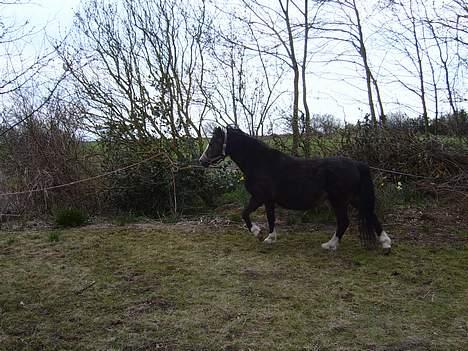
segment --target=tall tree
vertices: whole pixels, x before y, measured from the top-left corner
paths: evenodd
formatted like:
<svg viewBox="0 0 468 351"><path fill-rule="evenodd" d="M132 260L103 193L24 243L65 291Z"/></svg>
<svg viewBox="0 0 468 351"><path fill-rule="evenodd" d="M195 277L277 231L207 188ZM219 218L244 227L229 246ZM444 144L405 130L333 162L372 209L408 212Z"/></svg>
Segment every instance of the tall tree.
<svg viewBox="0 0 468 351"><path fill-rule="evenodd" d="M310 119L310 114L307 102L307 90L306 67L307 63L309 32L311 24L320 8L321 1L317 2L289 0L279 0L269 3L259 0L242 0L242 5L247 11L247 15L240 15L233 12L232 16L249 27L252 33L255 33L256 42L238 42L242 45L253 51L263 55L268 55L275 58L279 65L287 65L291 78L291 89L292 99L291 112L287 113L289 117L287 122L292 132L292 145L291 152L298 155L301 138L300 122L299 118L301 103L306 113L306 119Z"/></svg>
<svg viewBox="0 0 468 351"><path fill-rule="evenodd" d="M359 58L357 59L350 55L343 57L338 54L335 60L356 65L362 69L364 76L368 106L372 124L375 126L379 123L385 125L385 116L377 78L370 62L370 56L364 24L370 21L371 16L369 15L364 19L359 4L356 0L332 0L325 3L329 6L326 11L329 15L321 20L316 27L319 32L320 37L330 42L337 42L352 48ZM376 113L374 93L376 95L380 111L379 117Z"/></svg>
<svg viewBox="0 0 468 351"><path fill-rule="evenodd" d="M278 88L283 76L283 69L273 70L271 57L261 52L261 47L255 32L250 28L235 26L231 18L219 28L214 28L215 37L222 39L211 42L209 54L206 60L212 59L207 65L206 79L212 82L204 91L211 110L215 114L217 119L226 124L233 124L246 128L251 135L263 135L267 121L271 122L270 114L275 107L276 103L284 91ZM249 37L252 45L256 47L257 51L250 50L241 43L244 37Z"/></svg>
<svg viewBox="0 0 468 351"><path fill-rule="evenodd" d="M427 87L429 79L427 78L429 65L428 51L424 41L424 24L421 16L422 10L420 0L410 0L407 2L390 2L393 19L390 23L391 27L387 27L388 37L388 41L396 52L395 60L399 69L393 76L400 85L418 97L420 102L421 116L423 120L426 132L428 132L429 125L428 98ZM405 72L405 75L399 72Z"/></svg>

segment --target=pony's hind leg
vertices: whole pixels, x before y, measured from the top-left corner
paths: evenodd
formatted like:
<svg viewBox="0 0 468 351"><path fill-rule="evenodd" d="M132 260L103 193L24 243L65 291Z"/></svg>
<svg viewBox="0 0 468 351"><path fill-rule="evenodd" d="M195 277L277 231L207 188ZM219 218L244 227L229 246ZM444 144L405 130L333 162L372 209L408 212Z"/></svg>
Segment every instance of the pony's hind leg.
<svg viewBox="0 0 468 351"><path fill-rule="evenodd" d="M374 227L376 237L378 241L382 246L382 247L386 253L389 253L391 249L391 239L383 229L382 226L375 213L372 213L371 219L373 227ZM359 201L360 200L356 199L351 202L352 206L358 210L359 210Z"/></svg>
<svg viewBox="0 0 468 351"><path fill-rule="evenodd" d="M275 209L274 204L270 203L266 203L265 206L267 217L269 228L269 234L267 238L265 238L264 242L270 244L277 241L277 236L275 228Z"/></svg>
<svg viewBox="0 0 468 351"><path fill-rule="evenodd" d="M260 207L263 203L252 197L251 197L248 204L247 204L242 213L242 217L245 223L248 230L258 239L260 234L261 230L261 229L257 224L253 223L252 222L250 218L250 214Z"/></svg>
<svg viewBox="0 0 468 351"><path fill-rule="evenodd" d="M389 253L391 249L391 240L390 238L385 231L384 231L380 222L375 214L374 213L372 218L377 238L377 240L381 243L382 247L386 253Z"/></svg>
<svg viewBox="0 0 468 351"><path fill-rule="evenodd" d="M333 208L336 216L337 226L335 233L329 241L321 245L323 249L330 250L336 250L340 241L342 237L349 225L349 222L347 206L343 204L332 204Z"/></svg>

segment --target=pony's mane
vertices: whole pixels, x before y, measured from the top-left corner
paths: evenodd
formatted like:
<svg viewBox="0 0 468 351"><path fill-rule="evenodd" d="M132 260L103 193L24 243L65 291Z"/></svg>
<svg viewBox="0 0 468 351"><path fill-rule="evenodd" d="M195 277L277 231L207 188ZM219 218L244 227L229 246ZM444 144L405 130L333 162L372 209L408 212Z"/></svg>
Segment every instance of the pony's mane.
<svg viewBox="0 0 468 351"><path fill-rule="evenodd" d="M256 147L268 149L272 149L271 147L264 142L259 139L255 137L251 136L240 129L236 127L233 127L229 126L228 128L230 133L235 133L233 134L238 135L247 140L244 141L251 147L254 146Z"/></svg>

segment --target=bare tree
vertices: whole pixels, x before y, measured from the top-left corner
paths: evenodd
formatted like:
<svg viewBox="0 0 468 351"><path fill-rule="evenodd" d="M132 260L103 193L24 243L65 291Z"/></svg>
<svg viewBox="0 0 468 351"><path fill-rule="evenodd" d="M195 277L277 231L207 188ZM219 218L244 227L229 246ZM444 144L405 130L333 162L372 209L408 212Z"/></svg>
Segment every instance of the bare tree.
<svg viewBox="0 0 468 351"><path fill-rule="evenodd" d="M215 29L216 36L222 41L211 41L210 55L212 67L207 75L212 82L205 90L207 99L210 103L210 108L223 123L245 126L251 135L263 135L265 131L265 126L276 103L285 92L278 87L283 77L284 70L282 66L273 67L275 64L269 55L263 53L256 33L248 27L234 29L232 20L227 27L223 24L223 28ZM251 50L240 43L241 38L249 37L256 51Z"/></svg>
<svg viewBox="0 0 468 351"><path fill-rule="evenodd" d="M463 97L457 92L457 86L463 90L463 72L468 66L466 57L468 54L468 30L466 30L468 23L468 4L464 1L458 0L454 0L441 6L434 2L430 6L422 1L422 5L424 10L424 23L429 32L427 39L436 50L439 65L442 72L447 100L452 114L457 113L457 101L463 101Z"/></svg>
<svg viewBox="0 0 468 351"><path fill-rule="evenodd" d="M440 64L443 72L445 85L449 104L451 108L452 113L455 113L456 109L453 94L453 90L450 77L449 48L449 42L441 37L437 32L437 30L431 20L428 18L427 9L425 8L426 19L425 20L426 23L431 35L432 35L431 40L434 42L437 49ZM431 64L431 71L433 71L432 65L432 61L433 60L429 59L429 63Z"/></svg>
<svg viewBox="0 0 468 351"><path fill-rule="evenodd" d="M302 101L304 109L305 136L304 141L304 153L306 157L309 157L311 152L310 139L311 141L311 115L308 103L307 94L307 73L309 33L311 28L309 21L309 0L305 0L303 9L301 12L304 19L304 37L303 50L301 70L302 86ZM319 12L317 10L316 14Z"/></svg>
<svg viewBox="0 0 468 351"><path fill-rule="evenodd" d="M337 42L343 44L343 49L346 53L347 47L351 47L358 56L358 60L352 55L343 55L336 52L334 60L339 62L350 63L362 68L366 85L367 102L369 109L372 124L376 126L378 122L382 125L385 124L385 116L383 104L377 78L371 64L369 55L368 41L365 32L364 23L369 22L370 15L363 19L359 4L356 0L334 0L326 2L327 6L327 12L332 14L327 17L322 19L315 27L319 32L319 37L332 43ZM380 111L378 117L375 106L375 93Z"/></svg>
<svg viewBox="0 0 468 351"><path fill-rule="evenodd" d="M428 96L426 87L428 83L427 76L427 69L428 51L423 39L424 35L424 26L421 16L421 6L418 0L410 0L407 2L394 2L392 1L388 3L391 9L393 21L389 21L390 25L386 28L388 41L393 49L396 51L395 60L398 68L393 75L394 79L402 86L417 96L420 101L421 113L427 133L429 125L428 102Z"/></svg>
<svg viewBox="0 0 468 351"><path fill-rule="evenodd" d="M233 12L232 16L238 21L245 24L253 34L254 41L249 42L244 40L237 43L258 54L272 57L277 61L279 66L286 65L291 75L291 84L292 102L291 111L287 120L292 132L292 146L291 150L293 154L298 154L301 136L299 122L299 115L302 93L302 102L307 118L310 122L310 114L307 102L307 90L306 67L308 60L308 49L309 31L313 20L319 11L321 2L301 2L293 0L279 0L269 3L258 0L247 1L243 0L242 4L248 15L243 16Z"/></svg>
<svg viewBox="0 0 468 351"><path fill-rule="evenodd" d="M9 7L26 5L30 1L14 0L1 0L0 6L0 95L4 95L12 92L25 86L30 82L51 62L54 57L54 50L39 52L32 54L28 54L26 49L32 52L30 46L27 46L27 41L42 32L43 28L34 28L27 20L23 22L18 23L15 18L11 18L5 15L5 10Z"/></svg>
<svg viewBox="0 0 468 351"><path fill-rule="evenodd" d="M177 0L147 0L136 3L129 0L123 0L116 5L107 1L93 0L87 3L77 15L74 42L60 52L64 63L73 76L80 92L91 102L92 108L88 120L91 129L97 134L109 132L109 128L117 129L121 136L130 140L141 140L156 137L181 158L186 153L195 155L203 145L201 125L206 108L202 100L196 100L203 83L203 37L206 24L206 15L204 2L187 7ZM190 136L195 136L199 147L190 146ZM198 118L193 118L194 113L198 113Z"/></svg>

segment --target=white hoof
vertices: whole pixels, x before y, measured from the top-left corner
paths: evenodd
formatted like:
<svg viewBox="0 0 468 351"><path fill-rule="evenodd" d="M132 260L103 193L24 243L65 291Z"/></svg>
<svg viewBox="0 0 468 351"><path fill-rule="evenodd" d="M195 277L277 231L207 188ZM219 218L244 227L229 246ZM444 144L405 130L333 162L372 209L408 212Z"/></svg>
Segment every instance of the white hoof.
<svg viewBox="0 0 468 351"><path fill-rule="evenodd" d="M327 250L334 251L337 249L339 240L337 236L334 234L332 238L327 242L322 244L321 245L322 248Z"/></svg>
<svg viewBox="0 0 468 351"><path fill-rule="evenodd" d="M276 232L274 231L268 235L263 242L267 244L271 244L275 242L276 242L277 238Z"/></svg>
<svg viewBox="0 0 468 351"><path fill-rule="evenodd" d="M261 229L257 224L253 223L250 229L250 231L257 239L261 231Z"/></svg>
<svg viewBox="0 0 468 351"><path fill-rule="evenodd" d="M390 250L391 248L391 240L385 231L382 231L382 232L378 238L378 239L381 244L383 249L386 250Z"/></svg>
<svg viewBox="0 0 468 351"><path fill-rule="evenodd" d="M328 242L326 243L321 244L321 246L322 248L327 250L334 251L337 249L337 245L332 245Z"/></svg>

